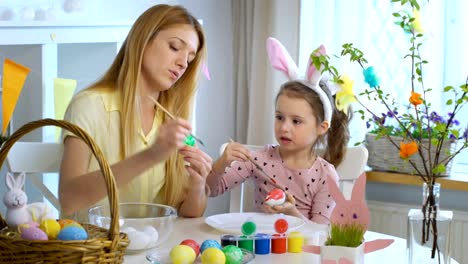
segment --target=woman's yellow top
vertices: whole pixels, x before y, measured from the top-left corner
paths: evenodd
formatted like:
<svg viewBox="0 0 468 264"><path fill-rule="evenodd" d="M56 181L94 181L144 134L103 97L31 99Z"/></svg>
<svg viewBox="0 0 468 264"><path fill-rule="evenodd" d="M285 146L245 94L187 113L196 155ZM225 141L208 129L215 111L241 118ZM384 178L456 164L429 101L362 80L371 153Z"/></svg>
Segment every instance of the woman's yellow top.
<svg viewBox="0 0 468 264"><path fill-rule="evenodd" d="M100 148L104 155L110 165L114 164L121 160L121 123L120 94L119 90L99 89L85 90L76 95L71 102L65 115L65 120L77 125L86 131L94 140ZM163 186L165 182L165 163L159 163L133 179L132 181L118 189L119 202L140 202L161 203L164 197L163 190ZM162 116L157 110L152 128L148 134L144 135L141 125L138 129L138 138L136 142L136 150L138 152L152 145L156 138L158 128L162 121ZM88 222L88 209L84 209L72 217L81 222ZM99 170L99 164L93 155L91 155L88 170L88 172ZM71 132L63 130L63 140L68 136L74 136ZM96 204L108 204L107 197Z"/></svg>

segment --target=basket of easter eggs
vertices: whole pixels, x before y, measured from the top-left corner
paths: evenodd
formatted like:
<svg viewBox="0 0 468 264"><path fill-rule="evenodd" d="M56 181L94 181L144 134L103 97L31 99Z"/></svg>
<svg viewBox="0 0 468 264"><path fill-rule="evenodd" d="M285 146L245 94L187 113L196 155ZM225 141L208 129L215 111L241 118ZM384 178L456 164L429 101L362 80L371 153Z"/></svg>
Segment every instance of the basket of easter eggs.
<svg viewBox="0 0 468 264"><path fill-rule="evenodd" d="M2 145L0 149L0 165L4 162L9 151L16 141L26 134L38 128L46 126L55 126L70 131L83 140L89 147L98 162L106 184L111 212L111 222L108 230L94 225L70 221L51 219L45 219L38 223L33 221L16 226L9 225L5 217L0 212L0 263L119 263L123 263L126 249L130 245L126 233L120 233L118 221L119 217L117 189L114 177L109 166L100 149L89 135L79 127L66 121L50 119L43 119L25 124L10 136ZM14 179L10 173L7 177L7 185L14 185Z"/></svg>

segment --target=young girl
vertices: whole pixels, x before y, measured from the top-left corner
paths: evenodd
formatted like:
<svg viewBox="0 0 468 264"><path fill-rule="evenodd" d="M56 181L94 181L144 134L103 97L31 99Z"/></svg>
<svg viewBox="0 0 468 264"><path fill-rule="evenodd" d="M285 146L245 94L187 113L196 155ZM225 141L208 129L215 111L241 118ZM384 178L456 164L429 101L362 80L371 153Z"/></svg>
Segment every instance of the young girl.
<svg viewBox="0 0 468 264"><path fill-rule="evenodd" d="M267 145L261 151L249 152L243 145L236 143L228 144L222 156L213 164L212 171L208 176L207 182L211 190L211 196L217 196L243 182L248 178L252 178L255 186L254 203L256 210L274 213L282 213L308 219L314 222L328 224L330 215L335 203L328 191L326 180L330 176L338 182L338 178L335 168L342 160L349 137L348 128L349 120L345 113L337 110L328 89L323 83L319 84L321 73L310 64L307 70L307 77L303 79L297 79L297 68L284 47L276 39L268 38L267 47L270 60L274 68L284 72L290 80L282 85L276 98L275 125L275 137L280 145ZM265 197L273 188L279 188L285 191L288 198L284 204L271 207L264 203ZM249 158L254 159L272 179L268 177L256 168ZM323 158L318 155L317 146L324 150ZM325 52L322 47L316 52Z"/></svg>

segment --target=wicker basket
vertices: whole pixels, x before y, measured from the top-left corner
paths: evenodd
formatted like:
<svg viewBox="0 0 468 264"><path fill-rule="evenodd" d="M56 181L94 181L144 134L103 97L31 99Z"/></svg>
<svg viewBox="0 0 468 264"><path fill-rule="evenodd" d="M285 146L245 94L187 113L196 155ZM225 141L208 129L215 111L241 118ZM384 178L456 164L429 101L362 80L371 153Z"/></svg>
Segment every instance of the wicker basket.
<svg viewBox="0 0 468 264"><path fill-rule="evenodd" d="M75 135L79 137L87 144L98 161L106 183L110 206L112 219L109 230L88 224L82 224L88 234L89 239L85 240L67 241L56 240L40 241L25 240L11 234L5 220L0 213L0 259L0 263L114 263L123 263L125 251L129 243L127 235L119 232L118 218L119 219L117 190L115 181L109 166L101 151L88 134L83 130L77 126L65 121L49 119L44 119L25 124L13 134L9 139L5 141L0 150L0 164L3 164L8 152L15 142L23 136L37 128L50 125L60 127L74 133Z"/></svg>
<svg viewBox="0 0 468 264"><path fill-rule="evenodd" d="M366 146L369 152L369 156L367 165L377 171L389 171L410 174L416 174L416 171L410 163L400 158L398 149L385 137L382 137L376 140L377 134L367 133L365 141L366 142ZM441 150L439 160L441 161L447 157L449 153L453 153L457 144L450 141L445 141ZM420 171L424 171L424 166L421 158L417 153L410 158L416 165ZM441 173L441 176L448 176L451 170L452 160L446 166L445 172ZM398 144L402 141L402 137L391 137ZM431 157L435 157L435 146L431 150ZM424 157L428 156L427 150L423 149ZM428 145L428 141L427 139L422 142Z"/></svg>

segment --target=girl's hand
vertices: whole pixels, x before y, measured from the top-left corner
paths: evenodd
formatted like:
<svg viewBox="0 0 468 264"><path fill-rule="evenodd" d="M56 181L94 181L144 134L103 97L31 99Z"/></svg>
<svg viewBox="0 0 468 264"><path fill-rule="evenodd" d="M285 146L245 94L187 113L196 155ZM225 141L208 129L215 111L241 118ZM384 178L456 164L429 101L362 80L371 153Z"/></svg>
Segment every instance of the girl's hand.
<svg viewBox="0 0 468 264"><path fill-rule="evenodd" d="M184 160L191 164L186 166L186 168L190 176L190 179L193 184L205 188L206 178L210 172L212 168L212 160L210 156L198 148L184 145L183 147L179 149L179 153L184 156Z"/></svg>
<svg viewBox="0 0 468 264"><path fill-rule="evenodd" d="M295 200L293 196L288 192L285 191L286 196L286 200L283 204L279 205L271 206L264 204L264 208L266 212L271 213L281 213L293 216L296 216L301 217L302 215L298 210L295 205Z"/></svg>
<svg viewBox="0 0 468 264"><path fill-rule="evenodd" d="M220 174L224 172L225 168L230 166L233 161L239 161L244 162L249 160L250 154L249 150L243 145L239 143L235 142L230 142L232 143L227 144L225 149L222 155L213 165L213 171L218 174Z"/></svg>
<svg viewBox="0 0 468 264"><path fill-rule="evenodd" d="M153 152L164 160L168 159L172 152L177 150L183 147L185 139L190 133L191 127L190 123L185 120L178 118L173 120L169 120L161 125L159 128L156 140L152 147Z"/></svg>

